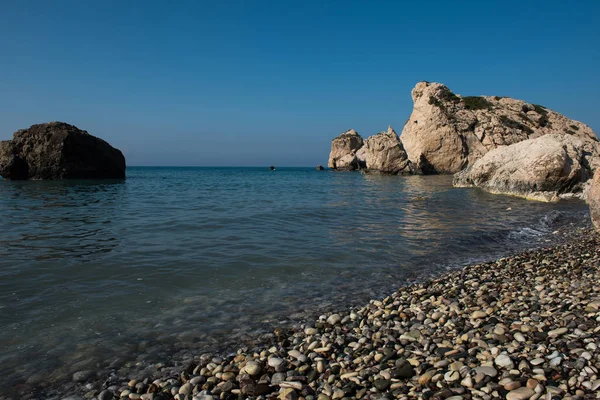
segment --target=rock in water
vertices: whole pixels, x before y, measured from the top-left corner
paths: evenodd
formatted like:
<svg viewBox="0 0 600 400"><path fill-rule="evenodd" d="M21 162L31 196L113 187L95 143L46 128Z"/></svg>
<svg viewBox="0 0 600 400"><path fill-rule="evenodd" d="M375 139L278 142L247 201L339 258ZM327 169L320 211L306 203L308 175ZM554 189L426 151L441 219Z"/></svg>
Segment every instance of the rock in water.
<svg viewBox="0 0 600 400"><path fill-rule="evenodd" d="M597 169L590 186L587 196L587 201L589 205L590 209L591 218L594 225L597 231L600 231L600 169Z"/></svg>
<svg viewBox="0 0 600 400"><path fill-rule="evenodd" d="M495 96L476 96L464 97L455 94L444 85L439 83L419 82L411 92L414 105L412 113L403 130L400 138L411 162L423 173L455 173L471 165L489 151L501 146L509 145L548 134L554 133L591 141L598 141L593 131L586 125L538 105L533 105L520 100Z"/></svg>
<svg viewBox="0 0 600 400"><path fill-rule="evenodd" d="M529 139L512 145L499 147L487 153L471 166L455 175L453 185L461 187L476 186L493 193L507 194L541 201L556 201L562 196L583 196L585 183L592 175L592 170L596 169L600 160L600 142L568 135L550 134L534 139Z"/></svg>
<svg viewBox="0 0 600 400"><path fill-rule="evenodd" d="M328 163L328 167L335 170L347 171L352 170L356 170L360 168L359 160L356 156L356 152L363 146L363 139L355 130L351 129L341 134L332 141L330 154Z"/></svg>
<svg viewBox="0 0 600 400"><path fill-rule="evenodd" d="M363 145L356 153L360 163L365 165L367 169L393 174L407 173L409 174L413 172L411 163L398 136L390 125L388 130L372 136L366 139Z"/></svg>
<svg viewBox="0 0 600 400"><path fill-rule="evenodd" d="M323 171L324 169L325 168L321 165L317 165L316 168L317 171Z"/></svg>
<svg viewBox="0 0 600 400"><path fill-rule="evenodd" d="M0 174L4 179L16 180L97 179L124 179L126 166L123 154L103 140L93 136L75 126L60 122L53 122L33 125L29 128L17 131L14 135L12 140L0 142Z"/></svg>

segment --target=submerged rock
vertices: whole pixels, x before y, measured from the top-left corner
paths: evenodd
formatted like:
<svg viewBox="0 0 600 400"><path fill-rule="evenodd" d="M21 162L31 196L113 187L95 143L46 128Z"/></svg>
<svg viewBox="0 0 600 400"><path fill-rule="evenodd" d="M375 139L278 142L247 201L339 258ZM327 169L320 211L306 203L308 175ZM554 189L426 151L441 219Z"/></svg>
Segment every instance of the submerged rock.
<svg viewBox="0 0 600 400"><path fill-rule="evenodd" d="M72 125L61 122L53 122L33 125L29 128L17 131L12 140L0 142L0 174L4 179L15 180L100 179L124 179L126 166L123 154L106 142Z"/></svg>
<svg viewBox="0 0 600 400"><path fill-rule="evenodd" d="M555 134L551 134L534 139L527 140L508 146L499 147L489 152L471 166L455 175L453 185L461 187L476 186L493 193L506 194L542 201L556 201L562 196L583 196L585 182L590 178L600 159L600 145L597 141L585 140L577 137Z"/></svg>

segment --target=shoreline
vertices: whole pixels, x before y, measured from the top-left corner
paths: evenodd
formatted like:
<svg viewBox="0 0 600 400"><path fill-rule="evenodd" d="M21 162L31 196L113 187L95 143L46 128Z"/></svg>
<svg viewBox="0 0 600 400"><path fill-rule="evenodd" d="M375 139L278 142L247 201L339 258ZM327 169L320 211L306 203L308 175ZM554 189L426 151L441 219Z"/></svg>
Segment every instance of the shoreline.
<svg viewBox="0 0 600 400"><path fill-rule="evenodd" d="M337 314L329 313L293 329L275 329L275 335L264 335L254 344L226 357L206 354L185 361L180 365L138 371L134 376L118 376L113 373L96 379L82 374L76 393L68 396L59 389L47 390L43 399L110 399L115 398L146 399L209 400L254 397L278 397L283 400L312 399L373 398L453 398L543 398L549 393L566 398L597 398L591 393L599 388L600 345L592 336L600 336L600 294L598 265L600 261L599 237L592 229L572 227L557 244L523 252L494 261L463 267L422 282L404 286L383 300L372 300L365 306ZM40 398L38 392L16 398L32 399Z"/></svg>

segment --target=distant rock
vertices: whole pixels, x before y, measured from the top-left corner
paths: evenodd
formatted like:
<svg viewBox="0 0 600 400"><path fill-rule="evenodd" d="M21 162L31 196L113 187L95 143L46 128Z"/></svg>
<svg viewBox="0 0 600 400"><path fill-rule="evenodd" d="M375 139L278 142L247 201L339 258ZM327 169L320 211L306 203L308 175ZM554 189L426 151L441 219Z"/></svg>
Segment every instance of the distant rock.
<svg viewBox="0 0 600 400"><path fill-rule="evenodd" d="M324 169L325 168L321 165L317 165L316 168L317 171L323 171Z"/></svg>
<svg viewBox="0 0 600 400"><path fill-rule="evenodd" d="M467 168L454 176L454 185L461 187L476 186L492 193L507 194L542 201L556 201L562 197L583 197L586 182L592 175L592 170L596 169L600 160L600 144L596 141L570 135L550 134L533 139L529 139L507 146L502 146L490 151Z"/></svg>
<svg viewBox="0 0 600 400"><path fill-rule="evenodd" d="M33 125L30 128L16 131L12 140L0 142L0 174L4 179L12 180L101 179L124 179L126 166L123 154L103 140L93 136L75 126L60 122L53 122Z"/></svg>
<svg viewBox="0 0 600 400"><path fill-rule="evenodd" d="M590 209L591 218L596 230L600 232L600 168L596 170L596 171L591 182L591 184L587 194L587 199Z"/></svg>
<svg viewBox="0 0 600 400"><path fill-rule="evenodd" d="M409 159L418 170L426 174L440 173L438 174L455 173L473 164L490 150L552 133L581 138L587 140L598 141L592 129L583 123L575 121L542 106L530 104L524 101L505 97L489 96L472 96L464 97L455 94L444 85L439 83L419 82L412 91L414 105L412 113L404 128L400 137Z"/></svg>
<svg viewBox="0 0 600 400"><path fill-rule="evenodd" d="M274 165L273 167L272 165L268 168L272 171L274 171L276 169Z"/></svg>
<svg viewBox="0 0 600 400"><path fill-rule="evenodd" d="M390 125L388 130L372 136L366 139L362 147L356 152L356 156L360 164L365 166L366 170L373 170L385 173L394 174L409 174L413 173L412 163L409 160L402 144L398 136Z"/></svg>
<svg viewBox="0 0 600 400"><path fill-rule="evenodd" d="M363 139L355 130L350 129L332 140L330 156L329 155L328 167L335 170L344 171L358 170L361 166L357 157L356 158L356 153L363 145Z"/></svg>

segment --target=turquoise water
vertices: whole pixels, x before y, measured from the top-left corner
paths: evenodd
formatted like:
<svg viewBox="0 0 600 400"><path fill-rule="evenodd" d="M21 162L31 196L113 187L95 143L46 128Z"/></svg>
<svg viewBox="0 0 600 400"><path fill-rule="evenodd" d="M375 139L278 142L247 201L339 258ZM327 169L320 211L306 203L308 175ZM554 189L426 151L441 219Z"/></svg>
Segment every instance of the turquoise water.
<svg viewBox="0 0 600 400"><path fill-rule="evenodd" d="M587 208L582 202L538 203L505 196L494 196L478 190L451 188L451 177L403 177L339 173L301 168L170 168L128 168L126 181L0 182L0 328L0 388L44 386L70 380L74 371L93 369L101 375L122 368L188 356L206 350L227 350L278 325L313 317L323 310L359 305L371 298L383 296L402 285L465 263L489 258L553 240L552 231L586 219Z"/></svg>

